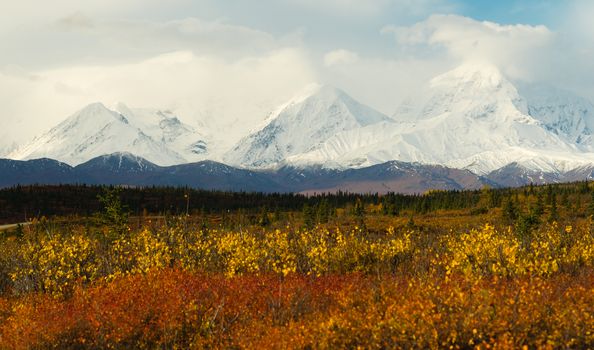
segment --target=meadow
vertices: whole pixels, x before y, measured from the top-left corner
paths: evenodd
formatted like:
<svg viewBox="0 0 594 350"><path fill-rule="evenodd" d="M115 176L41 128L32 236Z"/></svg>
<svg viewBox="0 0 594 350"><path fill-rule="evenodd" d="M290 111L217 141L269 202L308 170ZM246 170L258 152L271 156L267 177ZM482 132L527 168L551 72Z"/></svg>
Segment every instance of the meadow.
<svg viewBox="0 0 594 350"><path fill-rule="evenodd" d="M137 348L144 349L263 349L389 349L393 348L524 349L594 348L594 186L585 182L574 184L460 192L432 192L416 196L339 194L334 196L288 197L257 195L230 202L225 194L207 194L227 198L212 205L200 201L200 193L191 193L192 202L179 191L177 207L152 212L130 209L127 190L108 188L99 195L97 212L85 216L77 212L37 218L30 224L3 233L0 244L0 349L69 349ZM12 194L4 197L5 207L15 206Z"/></svg>

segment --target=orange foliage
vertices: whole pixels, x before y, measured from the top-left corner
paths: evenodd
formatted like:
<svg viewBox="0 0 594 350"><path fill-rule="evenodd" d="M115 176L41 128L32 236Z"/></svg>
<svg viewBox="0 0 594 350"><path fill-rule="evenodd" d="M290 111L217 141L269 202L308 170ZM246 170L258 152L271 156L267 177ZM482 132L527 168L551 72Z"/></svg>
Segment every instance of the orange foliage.
<svg viewBox="0 0 594 350"><path fill-rule="evenodd" d="M140 275L129 275L88 287L76 287L71 298L61 299L42 294L33 294L17 299L0 299L0 348L23 349L38 347L75 348L309 348L455 348L481 347L518 348L525 346L537 348L592 348L594 344L594 271L584 271L578 275L557 274L547 277L488 278L476 280L454 275L447 279L435 276L416 277L391 275L367 276L360 274L330 275L315 277L293 274L284 277L276 275L251 275L229 278L219 275L198 274L176 269L168 269Z"/></svg>

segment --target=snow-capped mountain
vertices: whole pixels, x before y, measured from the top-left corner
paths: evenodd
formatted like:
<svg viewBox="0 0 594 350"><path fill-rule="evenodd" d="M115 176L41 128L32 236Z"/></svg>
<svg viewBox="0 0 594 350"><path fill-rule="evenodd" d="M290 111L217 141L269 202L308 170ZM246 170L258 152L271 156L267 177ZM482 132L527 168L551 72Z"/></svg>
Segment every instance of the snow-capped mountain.
<svg viewBox="0 0 594 350"><path fill-rule="evenodd" d="M18 148L18 144L17 144L13 142L13 143L0 144L0 157L4 157L6 156Z"/></svg>
<svg viewBox="0 0 594 350"><path fill-rule="evenodd" d="M392 118L360 103L337 88L321 85L313 85L276 109L248 132L244 124L240 131L204 127L196 128L182 122L173 112L155 109L136 109L120 104L112 110L99 103L87 106L45 134L9 153L7 158L18 159L50 158L76 166L94 158L93 166L104 169L108 160L113 165L127 164L125 170L134 164L138 156L160 167L209 160L222 161L233 166L262 169L280 169L284 166L300 168L322 168L334 171L369 167L393 161L412 163L416 166L437 165L449 168L469 170L478 175L492 174L497 183L515 184L537 179L546 182L564 178L573 171L572 179L585 174L591 176L594 165L594 104L572 93L554 88L512 82L495 66L483 63L466 63L429 81L424 91L414 98L407 99ZM195 167L183 167L188 179ZM504 182L506 176L517 180ZM110 153L109 158L100 157Z"/></svg>
<svg viewBox="0 0 594 350"><path fill-rule="evenodd" d="M209 155L209 150L207 136L199 132L189 125L183 123L170 111L166 111L155 109L132 109L120 102L115 109L130 122L156 141L164 144L169 148L182 155L187 162L203 160L205 156Z"/></svg>
<svg viewBox="0 0 594 350"><path fill-rule="evenodd" d="M120 152L127 152L144 158L154 163L162 165L178 164L196 160L204 155L207 151L206 143L201 135L169 113L152 110L133 110L120 104L117 111L111 110L100 103L94 103L82 109L43 135L10 153L8 157L14 159L24 159L49 158L61 161L73 165L77 165L99 156Z"/></svg>
<svg viewBox="0 0 594 350"><path fill-rule="evenodd" d="M548 130L560 136L565 140L571 143L577 144L581 148L590 152L594 150L594 105L586 99L564 90L552 87L528 85L519 85L520 94L526 99L528 110L528 114L543 123Z"/></svg>
<svg viewBox="0 0 594 350"><path fill-rule="evenodd" d="M391 122L390 118L366 106L359 103L339 89L329 86L312 86L304 93L285 104L272 113L265 122L265 126L244 138L231 150L224 155L224 160L231 164L257 168L269 167L281 163L288 157L306 152L338 133L361 128L374 124Z"/></svg>
<svg viewBox="0 0 594 350"><path fill-rule="evenodd" d="M405 107L398 109L404 114L393 116L399 122L382 125L374 125L338 133L309 151L289 158L290 162L302 165L323 164L339 167L368 166L392 160L430 164L439 164L461 169L468 169L478 174L485 174L514 162L531 169L537 169L550 172L567 171L578 166L594 162L594 156L572 141L585 140L589 132L588 123L573 120L588 117L581 107L565 108L566 114L560 115L554 112L543 113L558 108L558 101L530 99L531 105L518 91L515 87L496 67L486 64L465 64L431 80L426 92L413 105L409 100ZM574 124L573 129L565 126Z"/></svg>

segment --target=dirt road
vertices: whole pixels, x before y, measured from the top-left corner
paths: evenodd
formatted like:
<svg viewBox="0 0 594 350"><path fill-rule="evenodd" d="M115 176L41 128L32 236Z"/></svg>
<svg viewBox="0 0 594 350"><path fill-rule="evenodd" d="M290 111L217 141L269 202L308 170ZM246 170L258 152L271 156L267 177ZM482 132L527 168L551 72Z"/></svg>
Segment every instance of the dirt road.
<svg viewBox="0 0 594 350"><path fill-rule="evenodd" d="M14 224L0 225L0 232L3 231L10 230L15 228L19 225L19 223L16 224ZM27 226L31 224L30 222L26 222L24 223L20 223L21 226Z"/></svg>

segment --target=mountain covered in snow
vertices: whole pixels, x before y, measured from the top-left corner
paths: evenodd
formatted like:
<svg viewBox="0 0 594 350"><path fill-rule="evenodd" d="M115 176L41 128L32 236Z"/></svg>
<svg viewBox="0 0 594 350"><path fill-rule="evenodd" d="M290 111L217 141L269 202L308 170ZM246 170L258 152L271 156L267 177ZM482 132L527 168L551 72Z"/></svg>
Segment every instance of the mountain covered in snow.
<svg viewBox="0 0 594 350"><path fill-rule="evenodd" d="M307 152L316 147L338 133L362 128L374 124L391 122L390 118L358 102L341 90L330 86L311 86L303 94L293 99L273 112L263 127L242 139L237 145L224 156L224 160L231 164L247 167L259 168L272 166L283 162L289 157Z"/></svg>
<svg viewBox="0 0 594 350"><path fill-rule="evenodd" d="M292 163L304 166L311 164L323 164L336 167L370 166L392 160L444 165L452 168L467 169L479 174L486 174L514 162L528 168L552 172L564 172L580 166L594 163L592 151L591 124L594 120L592 105L585 100L565 92L563 94L531 90L525 97L496 67L486 64L466 64L432 79L424 93L413 102L408 102L394 117L395 123L373 124L361 128L342 131L314 146L309 151L287 158Z"/></svg>
<svg viewBox="0 0 594 350"><path fill-rule="evenodd" d="M97 157L118 152L126 152L139 156L157 164L164 165L180 164L205 158L208 154L208 147L204 136L179 120L176 116L166 111L143 109L131 109L120 103L115 110L109 109L99 102L85 107L46 133L8 154L8 158L22 160L26 159L49 158L61 161L73 165L77 165Z"/></svg>
<svg viewBox="0 0 594 350"><path fill-rule="evenodd" d="M211 190L271 192L302 192L306 193L343 191L356 192L388 192L421 193L429 189L462 189L467 188L478 189L486 183L494 185L467 171L436 166L390 162L367 168L339 170L316 167L302 169L289 166L267 171L257 171L236 168L212 161L206 161L162 167L128 153L116 153L95 158L75 167L54 160L44 159L21 161L0 159L0 188L18 185L41 184L104 184L134 186L188 186L193 188Z"/></svg>
<svg viewBox="0 0 594 350"><path fill-rule="evenodd" d="M112 167L119 158L126 165L126 174L132 174L135 163L139 173L156 172L142 167L180 165L208 160L221 162L237 168L261 171L278 171L282 175L282 169L317 169L315 177L332 189L330 178L351 169L364 169L396 161L402 167L406 164L441 167L469 171L497 184L519 184L527 181L548 182L591 176L594 163L594 104L571 92L552 87L521 83L510 80L494 65L483 63L466 63L430 80L423 92L403 102L393 116L389 117L359 102L340 89L325 85L312 85L270 113L244 133L192 126L181 121L175 113L167 110L130 108L122 104L110 109L99 103L87 106L41 136L9 152L7 158L22 160L49 158L75 166L93 160L82 168L88 176L96 169L105 169L107 159ZM181 167L189 179L195 167ZM382 180L374 185L385 186L386 181ZM327 175L320 174L319 169L326 169ZM358 184L366 182L358 178Z"/></svg>
<svg viewBox="0 0 594 350"><path fill-rule="evenodd" d="M567 91L553 87L547 86L540 86L520 84L519 89L521 94L526 101L529 115L541 122L547 130L559 136L569 143L575 144L582 150L590 152L594 150L594 106L591 101Z"/></svg>

